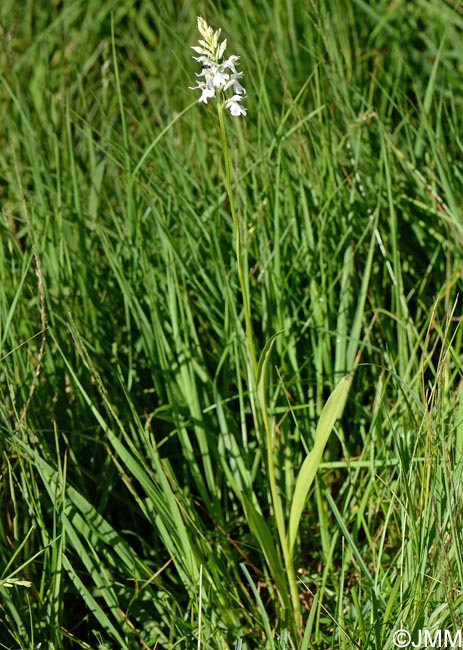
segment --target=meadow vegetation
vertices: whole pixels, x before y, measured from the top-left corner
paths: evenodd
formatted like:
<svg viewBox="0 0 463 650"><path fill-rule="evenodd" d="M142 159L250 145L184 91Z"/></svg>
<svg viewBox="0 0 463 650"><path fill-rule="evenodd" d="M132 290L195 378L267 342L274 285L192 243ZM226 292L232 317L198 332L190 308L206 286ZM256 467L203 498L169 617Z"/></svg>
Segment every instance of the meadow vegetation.
<svg viewBox="0 0 463 650"><path fill-rule="evenodd" d="M0 487L0 649L112 649L305 650L309 648L394 649L397 631L463 629L463 407L460 397L463 368L462 314L463 232L463 5L456 0L365 1L361 0L190 1L50 0L40 3L3 0L0 5ZM225 118L251 328L260 374L252 366L233 219L225 182L220 129L215 105L196 102L194 52L199 12L226 38L244 73L247 116ZM301 470L322 428L330 434L307 484L289 558L296 581L296 604L278 513L288 535Z"/></svg>

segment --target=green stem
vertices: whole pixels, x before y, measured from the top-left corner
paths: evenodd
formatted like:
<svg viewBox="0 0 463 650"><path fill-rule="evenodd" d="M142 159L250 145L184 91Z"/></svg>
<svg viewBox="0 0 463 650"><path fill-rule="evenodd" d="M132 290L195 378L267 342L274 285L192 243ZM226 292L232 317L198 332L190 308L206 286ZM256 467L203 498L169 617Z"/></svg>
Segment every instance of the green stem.
<svg viewBox="0 0 463 650"><path fill-rule="evenodd" d="M237 215L231 180L231 170L224 119L224 102L220 100L217 104L222 146L225 166L225 181L232 216L238 272L243 304L247 344L252 370L252 376L250 389L252 405L254 402L254 398L257 386L259 370L255 351L248 290L243 262L241 232L240 224ZM273 451L272 430L265 395L257 397L265 432L267 455L267 463L270 488L276 524L289 584L295 625L297 633L301 628L301 613L299 596L293 560L287 545L284 519L277 485Z"/></svg>
<svg viewBox="0 0 463 650"><path fill-rule="evenodd" d="M293 611L293 619L295 623L295 633L299 634L301 627L301 609L294 564L292 553L288 547L281 501L279 497L276 476L273 451L272 430L265 395L259 396L259 403L266 436L267 460L270 487L275 517L278 533L288 580Z"/></svg>
<svg viewBox="0 0 463 650"><path fill-rule="evenodd" d="M253 332L250 313L250 305L246 280L243 266L242 249L241 230L236 211L234 196L232 189L231 178L231 172L227 140L223 113L224 109L224 103L219 101L217 104L223 153L225 166L225 178L231 213L232 215L238 273L243 304L248 351L251 362L254 382L254 389L256 380L258 367L254 345Z"/></svg>

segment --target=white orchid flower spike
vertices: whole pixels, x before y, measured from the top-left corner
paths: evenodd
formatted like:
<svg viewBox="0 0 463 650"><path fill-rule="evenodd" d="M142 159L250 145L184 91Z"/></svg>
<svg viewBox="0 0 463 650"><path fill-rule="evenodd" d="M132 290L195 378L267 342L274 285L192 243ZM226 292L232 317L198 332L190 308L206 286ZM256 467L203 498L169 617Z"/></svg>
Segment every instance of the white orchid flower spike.
<svg viewBox="0 0 463 650"><path fill-rule="evenodd" d="M241 103L246 97L245 89L239 80L243 78L243 72L236 71L236 66L240 57L233 54L226 59L223 58L227 45L226 39L219 43L221 30L214 31L202 17L197 17L198 29L202 37L199 41L199 45L191 48L200 56L192 56L195 60L202 64L201 72L196 74L198 78L196 86L189 89L202 91L198 102L208 103L208 99L217 98L219 102L225 102L225 107L233 117L246 116L246 109ZM231 89L232 95L227 97L227 92Z"/></svg>

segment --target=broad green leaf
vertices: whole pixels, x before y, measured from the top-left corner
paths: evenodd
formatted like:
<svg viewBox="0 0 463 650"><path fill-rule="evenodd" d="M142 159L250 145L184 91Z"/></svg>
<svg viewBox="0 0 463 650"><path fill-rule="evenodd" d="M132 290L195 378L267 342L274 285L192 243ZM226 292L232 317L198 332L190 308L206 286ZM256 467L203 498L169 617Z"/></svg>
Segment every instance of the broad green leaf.
<svg viewBox="0 0 463 650"><path fill-rule="evenodd" d="M291 508L287 541L290 557L292 557L296 538L302 513L309 490L314 479L325 447L336 421L342 414L344 409L352 379L350 375L345 375L329 397L322 411L315 434L315 439L313 448L303 463L297 479Z"/></svg>

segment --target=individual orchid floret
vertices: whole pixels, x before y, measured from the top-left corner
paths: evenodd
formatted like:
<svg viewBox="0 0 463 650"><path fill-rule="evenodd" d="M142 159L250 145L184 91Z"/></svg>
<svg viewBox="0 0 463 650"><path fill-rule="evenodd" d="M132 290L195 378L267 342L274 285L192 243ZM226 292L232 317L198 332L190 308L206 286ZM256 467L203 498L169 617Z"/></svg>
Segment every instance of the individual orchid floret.
<svg viewBox="0 0 463 650"><path fill-rule="evenodd" d="M232 116L246 115L246 109L238 102L241 102L243 98L243 95L235 94L225 102L225 106L230 112Z"/></svg>
<svg viewBox="0 0 463 650"><path fill-rule="evenodd" d="M209 87L206 82L197 82L197 86L193 87L188 88L194 90L199 89L202 91L199 101L207 104L207 99L215 96L215 92L214 88Z"/></svg>
<svg viewBox="0 0 463 650"><path fill-rule="evenodd" d="M224 69L225 68L231 69L234 74L236 74L236 70L235 63L239 60L240 56L232 55L227 59L223 62ZM240 73L241 75L244 73Z"/></svg>
<svg viewBox="0 0 463 650"><path fill-rule="evenodd" d="M225 84L223 88L224 91L233 86L233 93L241 95L245 95L245 90L238 80L240 78L243 76L243 72L239 72L241 73L232 74L229 79Z"/></svg>
<svg viewBox="0 0 463 650"><path fill-rule="evenodd" d="M194 90L201 89L201 95L198 101L205 103L216 96L220 104L225 106L232 116L246 115L246 110L240 103L246 96L246 92L239 80L243 77L243 72L237 72L236 65L240 57L233 54L223 61L223 56L227 46L227 40L220 41L221 30L214 31L201 16L197 20L198 29L202 37L199 41L199 45L191 48L199 55L192 58L202 64L201 72L195 75L203 80L197 82L196 86L189 88ZM230 88L233 93L232 97L227 97L226 93Z"/></svg>

